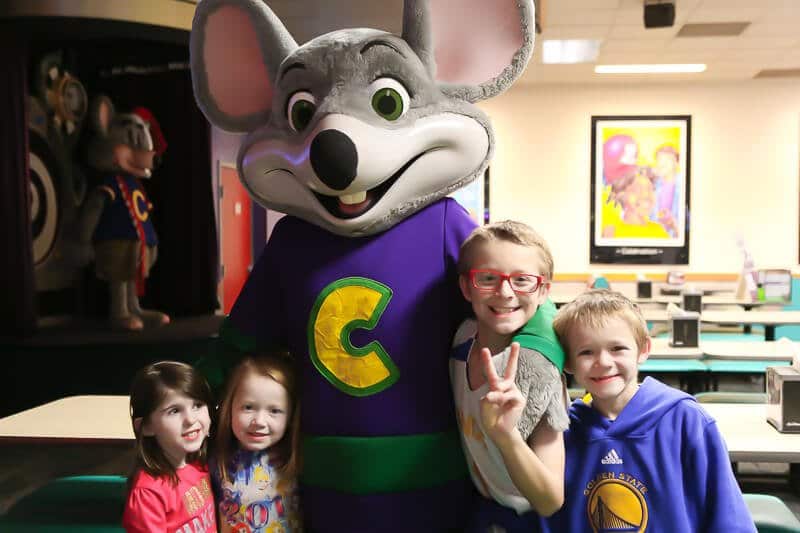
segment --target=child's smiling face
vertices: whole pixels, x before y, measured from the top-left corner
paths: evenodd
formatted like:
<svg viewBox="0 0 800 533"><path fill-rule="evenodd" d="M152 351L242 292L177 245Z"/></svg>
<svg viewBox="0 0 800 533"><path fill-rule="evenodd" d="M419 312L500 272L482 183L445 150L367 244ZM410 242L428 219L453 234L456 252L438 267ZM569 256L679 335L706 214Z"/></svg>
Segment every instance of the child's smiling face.
<svg viewBox="0 0 800 533"><path fill-rule="evenodd" d="M649 336L644 347L640 350L630 326L623 318L611 316L607 319L602 327L594 327L587 324L577 324L568 332L565 344L568 345L567 370L574 374L575 380L591 394L593 406L606 417L615 418L633 396L638 388L638 365L646 360L650 346Z"/></svg>
<svg viewBox="0 0 800 533"><path fill-rule="evenodd" d="M284 436L291 415L290 410L289 398L286 390L281 384L271 378L250 371L241 381L232 402L232 431L243 449L254 451L258 451L266 449L279 442Z"/></svg>
<svg viewBox="0 0 800 533"><path fill-rule="evenodd" d="M534 314L541 303L545 301L549 292L549 280L545 279L542 285L532 292L515 292L511 287L509 280L502 280L495 289L480 289L474 286L468 274L460 276L460 287L465 298L470 302L480 325L484 327L496 336L510 336L527 323ZM529 274L540 275L542 271L542 261L539 250L532 246L525 246L502 240L495 239L479 244L472 253L471 269L489 269L505 274Z"/></svg>
<svg viewBox="0 0 800 533"><path fill-rule="evenodd" d="M155 437L161 449L175 468L179 468L185 465L186 456L200 450L204 441L208 434L211 424L208 406L204 403L179 392L169 389L157 408L149 415L143 423L142 429L143 435Z"/></svg>

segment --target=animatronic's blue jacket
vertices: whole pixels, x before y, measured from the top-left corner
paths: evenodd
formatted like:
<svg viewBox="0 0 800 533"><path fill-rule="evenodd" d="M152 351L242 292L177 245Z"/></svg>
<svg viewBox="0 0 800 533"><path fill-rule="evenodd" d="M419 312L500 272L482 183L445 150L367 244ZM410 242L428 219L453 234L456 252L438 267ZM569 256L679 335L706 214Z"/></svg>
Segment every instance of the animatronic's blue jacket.
<svg viewBox="0 0 800 533"><path fill-rule="evenodd" d="M138 241L139 237L137 231L137 220L142 226L147 246L155 246L159 243L152 221L152 206L139 179L127 174L107 176L99 187L109 195L109 202L103 211L93 237L96 242L100 241L115 240ZM118 182L118 178L122 179L126 187L131 205L128 205ZM136 221L131 217L136 216Z"/></svg>
<svg viewBox="0 0 800 533"><path fill-rule="evenodd" d="M704 532L756 532L755 528L731 469L727 450L715 422L691 396L648 377L615 421L611 421L578 398L570 408L570 429L565 433L566 459L565 507L545 522L544 531L562 532L593 531Z"/></svg>

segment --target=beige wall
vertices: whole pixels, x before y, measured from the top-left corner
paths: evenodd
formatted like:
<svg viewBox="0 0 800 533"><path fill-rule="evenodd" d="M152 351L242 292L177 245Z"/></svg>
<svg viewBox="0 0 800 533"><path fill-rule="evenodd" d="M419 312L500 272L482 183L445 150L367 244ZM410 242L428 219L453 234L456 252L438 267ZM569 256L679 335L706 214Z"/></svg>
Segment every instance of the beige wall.
<svg viewBox="0 0 800 533"><path fill-rule="evenodd" d="M558 272L615 272L663 270L663 268L589 265L590 123L591 115L692 115L690 265L679 269L704 272L735 272L741 267L741 256L735 242L737 233L742 235L753 253L757 267L792 267L797 265L800 134L800 81L755 80L743 83L687 86L680 84L625 86L621 84L597 86L522 86L480 105L491 117L497 136L497 150L492 164L491 219L513 218L527 222L540 231L552 246Z"/></svg>

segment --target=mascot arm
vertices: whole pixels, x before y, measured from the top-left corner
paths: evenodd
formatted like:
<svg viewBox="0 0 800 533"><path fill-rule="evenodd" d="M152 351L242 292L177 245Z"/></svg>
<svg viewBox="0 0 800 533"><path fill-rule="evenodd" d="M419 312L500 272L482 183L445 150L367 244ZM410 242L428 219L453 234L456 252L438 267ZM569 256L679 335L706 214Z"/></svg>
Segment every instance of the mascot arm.
<svg viewBox="0 0 800 533"><path fill-rule="evenodd" d="M517 384L526 398L526 403L518 428L522 436L527 440L530 435L542 419L555 431L563 431L567 429L569 422L565 397L564 383L558 370L554 364L539 352L528 348L521 348L520 352L517 379Z"/></svg>
<svg viewBox="0 0 800 533"><path fill-rule="evenodd" d="M544 416L548 424L556 431L564 431L568 425L566 409L567 404L564 392L564 384L561 376L565 355L552 327L553 319L557 310L551 299L547 299L539 307L527 324L512 339L521 345L517 383L526 399L526 407L519 425L520 433L527 438Z"/></svg>

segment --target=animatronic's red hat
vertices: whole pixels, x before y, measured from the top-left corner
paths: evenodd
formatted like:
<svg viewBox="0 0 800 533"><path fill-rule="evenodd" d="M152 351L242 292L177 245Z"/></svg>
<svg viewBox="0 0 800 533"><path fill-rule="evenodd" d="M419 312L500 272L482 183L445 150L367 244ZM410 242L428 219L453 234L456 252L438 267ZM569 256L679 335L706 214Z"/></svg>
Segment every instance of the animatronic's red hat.
<svg viewBox="0 0 800 533"><path fill-rule="evenodd" d="M141 118L150 125L150 131L153 142L154 149L159 156L163 154L168 146L158 122L150 110L144 107L137 107L131 112Z"/></svg>

